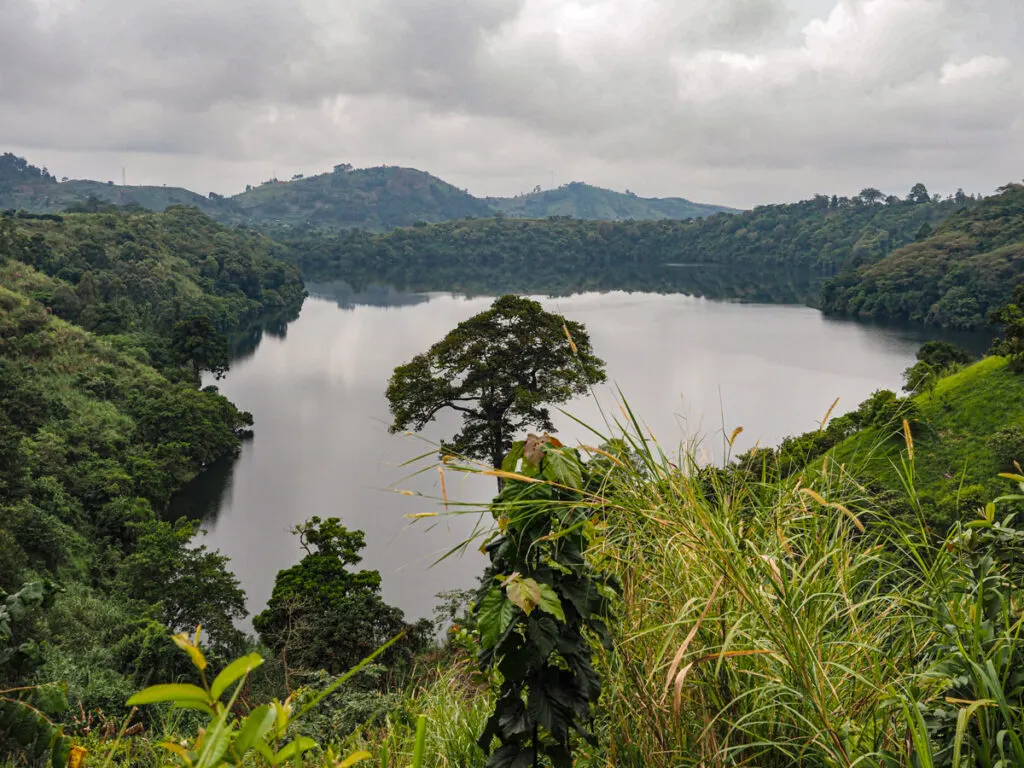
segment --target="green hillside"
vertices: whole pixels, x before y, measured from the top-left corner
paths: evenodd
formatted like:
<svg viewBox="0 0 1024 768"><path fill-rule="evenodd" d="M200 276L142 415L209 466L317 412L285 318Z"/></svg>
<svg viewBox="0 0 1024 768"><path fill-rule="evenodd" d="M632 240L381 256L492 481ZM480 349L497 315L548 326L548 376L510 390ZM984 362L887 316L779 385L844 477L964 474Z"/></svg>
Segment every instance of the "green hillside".
<svg viewBox="0 0 1024 768"><path fill-rule="evenodd" d="M287 228L358 229L380 232L424 222L437 222L498 215L531 218L566 216L587 219L688 219L734 209L695 203L681 198L645 199L579 183L515 198L478 198L426 172L395 166L356 169L346 164L336 165L332 172L306 177L299 175L288 181L268 180L233 196L201 195L182 188L161 186L124 186L108 182L81 180L58 181L50 172L30 165L26 160L9 153L0 156L0 209L23 210L32 213L58 213L91 199L117 206L135 206L158 213L176 205L190 205L225 223Z"/></svg>
<svg viewBox="0 0 1024 768"><path fill-rule="evenodd" d="M485 200L491 208L506 215L521 218L544 218L550 216L569 216L573 218L616 221L625 219L644 220L674 219L682 220L707 216L721 212L733 213L738 211L728 207L695 203L683 198L642 198L630 192L620 193L579 182L573 182L555 189L541 190L510 198L490 197Z"/></svg>
<svg viewBox="0 0 1024 768"><path fill-rule="evenodd" d="M227 216L226 208L211 199L179 187L154 186L126 186L90 180L68 180L60 182L46 171L30 165L22 159L7 153L0 157L0 210L22 210L33 213L58 213L92 198L105 203L120 206L137 206L150 211L161 212L172 206L185 205L196 207L211 215Z"/></svg>
<svg viewBox="0 0 1024 768"><path fill-rule="evenodd" d="M415 169L385 166L361 170L339 165L332 172L285 182L274 180L262 184L227 200L235 215L253 223L338 229L355 228L386 230L420 221L431 222L492 214L489 207L482 201L429 174Z"/></svg>
<svg viewBox="0 0 1024 768"><path fill-rule="evenodd" d="M1014 284L1024 278L1024 184L1009 184L976 205L957 212L937 227L933 233L891 253L838 276L823 288L822 310L831 313L921 322L955 328L972 329L982 327L990 310L1009 300Z"/></svg>
<svg viewBox="0 0 1024 768"><path fill-rule="evenodd" d="M914 478L919 500L927 518L947 525L998 494L1006 485L998 477L998 473L1014 471L1013 461L1024 462L1024 376L1010 371L1006 358L992 356L939 380L933 391L913 397L916 410L912 432L914 451ZM873 426L858 432L837 445L830 453L831 459L844 465L858 477L874 482L891 492L902 492L905 471L906 442L899 428L894 425L888 428Z"/></svg>
<svg viewBox="0 0 1024 768"><path fill-rule="evenodd" d="M308 277L319 280L342 279L361 284L378 282L429 290L565 291L607 289L669 290L750 301L815 303L821 282L834 274L879 259L912 240L924 225L935 226L962 205L952 200L938 202L892 199L887 203L865 203L862 199L816 197L800 203L760 207L732 215L721 214L687 221L591 221L576 219L479 219L401 228L385 234L350 232L328 237L298 233L277 233L293 246L294 258Z"/></svg>
<svg viewBox="0 0 1024 768"><path fill-rule="evenodd" d="M192 208L174 206L164 213L122 213L0 216L0 240L6 240L8 256L61 280L44 300L59 316L100 333L165 331L177 320L194 313L207 314L223 332L231 330L264 314L296 303L303 295L302 281L296 269L278 259L282 247L258 234L227 228Z"/></svg>

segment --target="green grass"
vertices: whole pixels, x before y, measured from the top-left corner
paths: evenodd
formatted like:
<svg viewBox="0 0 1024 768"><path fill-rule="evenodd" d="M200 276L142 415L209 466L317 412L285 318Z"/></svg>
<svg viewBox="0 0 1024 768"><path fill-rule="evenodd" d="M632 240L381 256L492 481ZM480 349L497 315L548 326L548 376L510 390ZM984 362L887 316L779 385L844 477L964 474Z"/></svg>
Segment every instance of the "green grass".
<svg viewBox="0 0 1024 768"><path fill-rule="evenodd" d="M921 419L913 428L916 452L915 485L918 495L927 502L941 503L945 498L947 506L960 495L997 495L1002 485L997 475L1012 468L1000 462L988 442L992 434L1005 427L1024 427L1024 377L1009 370L1006 358L989 357L941 380L933 391L914 397ZM871 427L855 434L835 447L827 456L863 479L875 481L883 487L895 491L903 488L900 457L905 447L901 432L889 433L877 427ZM973 489L973 494L963 494L966 489Z"/></svg>

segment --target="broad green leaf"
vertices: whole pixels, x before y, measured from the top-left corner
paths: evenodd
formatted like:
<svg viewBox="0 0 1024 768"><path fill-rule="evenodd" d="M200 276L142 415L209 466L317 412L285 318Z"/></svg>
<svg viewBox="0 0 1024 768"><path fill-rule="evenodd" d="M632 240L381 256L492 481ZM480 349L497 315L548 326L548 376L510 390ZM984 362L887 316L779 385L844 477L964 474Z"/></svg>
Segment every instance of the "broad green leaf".
<svg viewBox="0 0 1024 768"><path fill-rule="evenodd" d="M280 749L273 757L272 764L278 765L298 754L305 752L318 746L317 742L310 738L300 736Z"/></svg>
<svg viewBox="0 0 1024 768"><path fill-rule="evenodd" d="M247 656L241 657L232 662L219 673L212 683L210 694L213 700L219 700L224 691L234 682L262 664L264 659L257 653L252 653Z"/></svg>
<svg viewBox="0 0 1024 768"><path fill-rule="evenodd" d="M567 621L566 620L563 607L559 598L550 585L540 583L539 588L540 597L538 603L538 607L563 622Z"/></svg>
<svg viewBox="0 0 1024 768"><path fill-rule="evenodd" d="M554 448L547 446L545 452L545 458L543 464L543 474L546 479L564 486L578 490L582 485L582 467L580 461L569 448Z"/></svg>
<svg viewBox="0 0 1024 768"><path fill-rule="evenodd" d="M179 709L189 709L202 712L212 717L216 716L216 711L210 705L205 702L191 700L185 701L180 701L174 702L172 706Z"/></svg>
<svg viewBox="0 0 1024 768"><path fill-rule="evenodd" d="M508 598L529 616L541 601L541 587L534 579L517 577L506 586L506 593Z"/></svg>
<svg viewBox="0 0 1024 768"><path fill-rule="evenodd" d="M191 766L193 763L192 757L186 749L180 745L172 742L161 742L158 746L171 752L179 757L186 765Z"/></svg>
<svg viewBox="0 0 1024 768"><path fill-rule="evenodd" d="M53 683L39 686L35 691L38 708L43 712L50 715L60 714L69 708L67 697L65 684L61 683Z"/></svg>
<svg viewBox="0 0 1024 768"><path fill-rule="evenodd" d="M207 692L197 686L189 684L159 684L147 688L131 697L127 702L128 706L166 702L200 701L206 703L210 700Z"/></svg>
<svg viewBox="0 0 1024 768"><path fill-rule="evenodd" d="M482 647L486 649L494 646L511 623L515 605L505 597L505 593L498 587L492 587L481 601L478 610L478 622Z"/></svg>
<svg viewBox="0 0 1024 768"><path fill-rule="evenodd" d="M243 757L257 742L261 741L274 725L275 714L269 705L261 705L253 710L243 722L234 741L234 748L239 757Z"/></svg>
<svg viewBox="0 0 1024 768"><path fill-rule="evenodd" d="M348 768L364 760L372 759L372 754L365 751L358 751L351 754L341 762L337 764L336 768Z"/></svg>
<svg viewBox="0 0 1024 768"><path fill-rule="evenodd" d="M197 627L194 639L183 633L172 636L172 639L178 647L188 653L194 666L201 671L205 670L207 663L205 658L198 646L200 628Z"/></svg>
<svg viewBox="0 0 1024 768"><path fill-rule="evenodd" d="M227 751L231 743L231 739L234 728L234 723L228 724L226 720L228 712L224 712L214 720L206 732L206 738L195 768L214 768L221 765L221 759Z"/></svg>

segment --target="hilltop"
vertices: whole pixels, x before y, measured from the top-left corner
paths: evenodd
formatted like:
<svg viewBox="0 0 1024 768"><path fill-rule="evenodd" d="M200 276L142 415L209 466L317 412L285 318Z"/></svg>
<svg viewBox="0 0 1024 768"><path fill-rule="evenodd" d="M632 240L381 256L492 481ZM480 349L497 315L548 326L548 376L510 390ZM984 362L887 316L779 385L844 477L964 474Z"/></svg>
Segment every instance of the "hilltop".
<svg viewBox="0 0 1024 768"><path fill-rule="evenodd" d="M708 216L718 213L737 213L737 209L721 206L696 203L683 198L642 198L631 192L621 193L579 182L572 182L556 189L542 190L538 187L534 192L509 198L489 197L485 200L494 210L509 216L521 218L544 218L550 216L567 216L580 219L619 221L627 219L642 220L655 220L666 219L683 220Z"/></svg>
<svg viewBox="0 0 1024 768"><path fill-rule="evenodd" d="M433 222L494 214L486 203L428 173L414 169L388 166L360 169L340 164L331 172L284 182L273 180L221 201L235 218L254 223L334 229L360 228L378 231L391 229L419 221Z"/></svg>
<svg viewBox="0 0 1024 768"><path fill-rule="evenodd" d="M954 328L973 329L984 327L988 311L1008 301L1014 285L1024 271L1024 184L1011 184L1001 188L996 195L984 198L976 205L963 207L931 231L920 232L916 241L839 275L823 288L822 309L829 313L921 322Z"/></svg>
<svg viewBox="0 0 1024 768"><path fill-rule="evenodd" d="M479 198L422 170L393 166L357 169L347 164L336 165L332 171L308 177L297 175L287 181L270 179L232 196L203 195L178 187L117 185L112 182L61 179L10 153L0 156L0 209L24 210L31 213L58 213L93 198L104 203L161 212L174 205L190 205L223 222L284 228L361 229L380 232L414 224L499 216L526 218L569 216L584 219L686 219L735 210L717 206L704 205L681 198L647 199L579 183L511 198Z"/></svg>

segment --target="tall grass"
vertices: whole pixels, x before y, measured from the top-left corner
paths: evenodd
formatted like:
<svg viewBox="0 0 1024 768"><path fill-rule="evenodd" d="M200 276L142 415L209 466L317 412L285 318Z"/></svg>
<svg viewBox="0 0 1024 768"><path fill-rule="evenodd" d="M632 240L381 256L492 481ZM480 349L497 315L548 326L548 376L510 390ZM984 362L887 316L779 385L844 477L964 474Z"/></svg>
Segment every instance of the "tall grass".
<svg viewBox="0 0 1024 768"><path fill-rule="evenodd" d="M599 753L582 755L578 765L625 766L907 766L1024 766L1024 640L1024 534L1013 527L1012 509L1020 509L1022 497L1004 497L939 540L928 526L929 510L916 493L915 448L907 425L891 471L902 481L901 499L876 497L858 481L859 473L828 459L782 481L768 466L760 475L701 466L694 443L669 458L625 405L622 419L595 437L616 458L603 484L586 499L595 516L590 559L619 577L624 592L612 622L615 650L599 653L604 692L597 715L603 743Z"/></svg>
<svg viewBox="0 0 1024 768"><path fill-rule="evenodd" d="M690 453L671 463L643 433L627 409L628 422L618 425L634 459L618 466L594 500L605 525L590 554L615 571L623 584L623 598L615 621L616 649L600 661L605 687L601 713L607 736L608 766L696 766L1023 765L1021 702L1024 666L1021 638L1021 582L1007 577L1007 562L987 556L979 532L991 531L994 518L935 542L920 521L895 519L879 506L845 468L832 463L788 480L761 483L748 475L698 466ZM913 497L913 447L908 433L901 471ZM1006 532L1006 544L1024 553L1022 535Z"/></svg>

